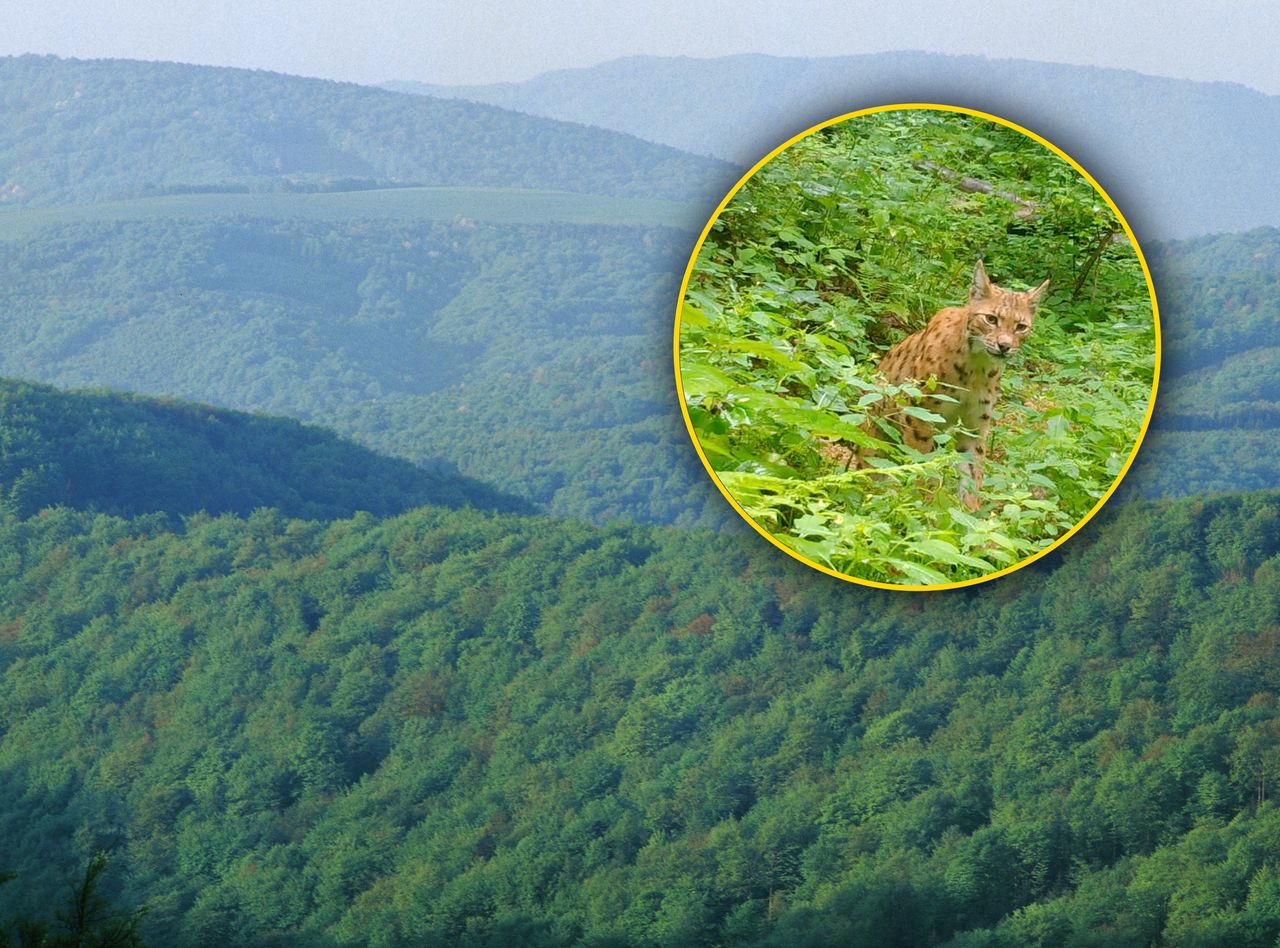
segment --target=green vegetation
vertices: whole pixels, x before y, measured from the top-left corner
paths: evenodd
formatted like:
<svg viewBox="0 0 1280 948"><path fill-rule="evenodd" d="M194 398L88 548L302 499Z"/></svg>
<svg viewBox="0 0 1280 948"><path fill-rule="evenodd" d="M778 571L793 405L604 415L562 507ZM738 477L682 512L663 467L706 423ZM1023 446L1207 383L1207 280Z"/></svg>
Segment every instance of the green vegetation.
<svg viewBox="0 0 1280 948"><path fill-rule="evenodd" d="M52 919L17 917L7 926L0 924L0 948L136 948L144 948L139 931L145 908L128 911L116 908L101 894L108 863L107 853L99 851L90 856L81 875L71 881L65 907ZM12 881L13 874L0 873L0 884ZM14 932L11 939L6 928Z"/></svg>
<svg viewBox="0 0 1280 948"><path fill-rule="evenodd" d="M1087 181L1040 144L1004 126L956 113L917 110L880 113L832 126L793 145L757 172L732 199L711 229L692 271L680 325L680 371L692 428L717 476L752 519L786 546L841 573L887 583L936 584L984 576L1045 548L1086 515L1113 484L1140 433L1151 393L1155 354L1152 312L1141 263L1128 243L1114 241L1122 227ZM886 398L907 403L922 396L916 385L886 386L874 368L887 347L924 324L940 306L963 303L974 258L982 254L995 281L1009 287L1005 273L1034 284L1048 276L1054 283L1026 344L1003 381L980 512L970 515L957 500L955 453L947 443L925 456L862 430ZM875 469L852 470L828 449L839 441L880 451ZM960 175L983 179L996 193L968 193L953 184ZM901 411L937 417L908 403Z"/></svg>
<svg viewBox="0 0 1280 948"><path fill-rule="evenodd" d="M758 539L425 509L386 521L296 522L263 510L246 519L195 515L173 531L157 515L130 521L61 509L0 525L0 837L16 881L0 888L0 918L43 915L87 854L109 847L122 882L114 903L148 906L141 933L152 944L760 944L1025 944L1190 942L1271 945L1280 932L1275 886L1280 694L1280 493L1171 504L1132 503L1056 555L993 586L920 598L849 587L785 561Z"/></svg>
<svg viewBox="0 0 1280 948"><path fill-rule="evenodd" d="M0 132L0 205L41 205L91 202L187 191L342 191L404 185L518 188L695 201L728 185L731 166L601 129L550 121L473 103L429 100L359 86L253 71L162 63L63 60L52 57L0 57L0 104L7 118Z"/></svg>
<svg viewBox="0 0 1280 948"><path fill-rule="evenodd" d="M248 514L260 507L275 507L290 516L333 519L365 510L382 516L425 504L450 507L471 506L510 511L528 511L528 504L463 477L427 471L341 440L329 432L286 419L256 416L172 400L105 392L62 393L48 387L0 379L0 509L24 517L56 504L126 516L162 511L175 516L199 512Z"/></svg>

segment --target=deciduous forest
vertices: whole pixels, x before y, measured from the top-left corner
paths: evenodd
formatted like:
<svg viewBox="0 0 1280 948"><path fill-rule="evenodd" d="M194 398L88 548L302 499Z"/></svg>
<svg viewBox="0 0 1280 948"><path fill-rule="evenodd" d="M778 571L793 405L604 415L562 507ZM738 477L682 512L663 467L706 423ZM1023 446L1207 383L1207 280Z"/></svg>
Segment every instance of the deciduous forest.
<svg viewBox="0 0 1280 948"><path fill-rule="evenodd" d="M62 508L0 523L0 721L0 833L9 843L10 913L36 915L88 852L107 850L121 873L112 896L123 906L147 905L142 929L156 944L491 944L978 944L1179 942L1269 944L1280 934L1274 798L1279 772L1280 495L1264 494L1127 506L1050 558L984 591L905 596L848 587L786 562L758 538L423 508L385 520L294 521L276 512L125 519Z"/></svg>

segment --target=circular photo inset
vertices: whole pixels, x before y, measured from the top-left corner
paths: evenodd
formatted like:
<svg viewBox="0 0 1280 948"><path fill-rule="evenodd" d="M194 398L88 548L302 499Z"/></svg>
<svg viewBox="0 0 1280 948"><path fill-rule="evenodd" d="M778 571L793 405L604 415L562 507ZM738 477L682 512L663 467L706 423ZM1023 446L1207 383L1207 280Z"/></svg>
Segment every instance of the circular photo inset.
<svg viewBox="0 0 1280 948"><path fill-rule="evenodd" d="M1006 574L1058 546L1100 509L1132 462L1150 419L1159 371L1159 318L1149 271L1131 230L1112 201L1079 165L1048 142L1011 122L968 109L900 104L841 116L795 137L762 160L735 186L708 223L686 271L675 328L676 374L684 416L698 453L722 492L753 527L782 550L825 573L872 586L919 590L964 586Z"/></svg>

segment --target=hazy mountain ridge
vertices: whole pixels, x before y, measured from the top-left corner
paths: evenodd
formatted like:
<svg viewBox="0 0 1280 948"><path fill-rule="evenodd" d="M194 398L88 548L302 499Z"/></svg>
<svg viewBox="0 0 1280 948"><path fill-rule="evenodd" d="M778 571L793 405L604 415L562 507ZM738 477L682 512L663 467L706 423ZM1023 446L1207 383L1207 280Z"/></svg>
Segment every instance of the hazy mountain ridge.
<svg viewBox="0 0 1280 948"><path fill-rule="evenodd" d="M1280 224L1280 200L1268 174L1280 145L1280 99L1238 85L1159 78L1125 70L913 52L808 59L747 55L711 59L631 57L584 69L555 71L525 82L483 86L428 86L393 82L395 89L496 104L526 112L611 128L748 166L793 135L818 122L860 108L898 102L932 102L977 108L1012 120L1050 140L1082 164L1107 189L1142 239L1176 237Z"/></svg>
<svg viewBox="0 0 1280 948"><path fill-rule="evenodd" d="M1280 461L1280 443L1274 435L1280 424L1280 351L1275 344L1280 307L1280 229L1262 228L1245 233L1207 237L1152 246L1149 256L1161 300L1164 341L1162 380L1152 427L1131 476L1132 488L1153 496L1259 489L1276 485Z"/></svg>
<svg viewBox="0 0 1280 948"><path fill-rule="evenodd" d="M0 127L0 205L39 205L106 200L185 190L345 189L405 185L449 185L525 187L587 193L691 199L732 179L731 166L613 132L535 118L476 103L430 101L368 87L247 70L119 60L66 60L53 57L0 57L0 109L7 119Z"/></svg>
<svg viewBox="0 0 1280 948"><path fill-rule="evenodd" d="M687 232L651 227L348 220L203 219L131 220L50 226L20 242L0 242L0 372L71 386L101 385L286 414L326 424L373 449L421 464L451 464L464 474L565 516L712 525L732 518L689 446L669 372L674 293L693 237ZM1161 300L1165 342L1163 381L1151 432L1128 482L1130 491L1161 496L1274 486L1280 451L1268 436L1280 415L1273 328L1280 317L1280 289L1271 263L1280 252L1280 231L1266 230L1152 246L1150 257Z"/></svg>
<svg viewBox="0 0 1280 948"><path fill-rule="evenodd" d="M389 217L379 190L377 202L355 195L278 195L245 217L244 195L188 194L199 209L94 204L89 219L61 223L53 209L12 211L24 237L0 243L0 372L73 386L102 385L287 414L328 424L380 451L421 463L453 462L462 472L565 515L685 523L723 522L730 513L699 468L678 415L668 367L674 291L694 238L662 227L551 224L538 219L552 205L529 203L512 223L487 224L456 213L432 223ZM1258 246L1227 237L1149 247L1167 335L1163 393L1131 486L1158 495L1272 485L1271 452L1257 434L1272 408L1241 403L1233 388L1213 382L1220 370L1240 373L1253 384L1268 377L1266 343L1242 322L1265 326L1272 289ZM317 97L300 111L312 115L339 93L373 109L357 127L379 127L377 106L423 108L423 102L394 94L287 77L177 66L26 59L0 62L0 76L19 65L73 90L68 76L121 74L106 85L125 88L138 76L198 77L201 87L290 89L294 98ZM1219 308L1196 282L1244 279L1263 303L1233 310L1220 335L1252 340L1232 361L1188 361L1200 335L1217 331L1196 321ZM118 157L147 170L147 137L123 139ZM63 137L75 154L92 152L93 129L72 125ZM555 140L563 129L546 120L527 119ZM619 66L647 75L653 62L638 59ZM1193 258L1217 256L1216 270L1201 272ZM325 209L288 204L309 197L325 198ZM602 208L584 205L572 212L596 221ZM223 115L230 128L239 122L228 100ZM170 94L183 103L190 97L181 83ZM1250 276L1229 277L1247 259ZM478 190L472 203L501 199ZM748 58L781 69L789 61ZM708 64L690 60L681 65L696 72ZM1219 87L1187 84L1207 96ZM1084 70L1101 81L1112 73Z"/></svg>

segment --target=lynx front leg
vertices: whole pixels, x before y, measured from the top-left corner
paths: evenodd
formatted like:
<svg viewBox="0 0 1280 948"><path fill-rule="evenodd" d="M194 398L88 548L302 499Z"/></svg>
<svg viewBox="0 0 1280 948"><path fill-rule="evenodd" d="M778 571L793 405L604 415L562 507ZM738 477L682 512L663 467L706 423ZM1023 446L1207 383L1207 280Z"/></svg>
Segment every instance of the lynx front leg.
<svg viewBox="0 0 1280 948"><path fill-rule="evenodd" d="M980 495L983 482L983 468L991 423L991 399L979 400L977 418L966 419L966 427L956 431L956 446L963 456L959 468L961 476L959 499L971 511L977 511L981 504Z"/></svg>
<svg viewBox="0 0 1280 948"><path fill-rule="evenodd" d="M962 452L962 460L959 467L961 477L959 500L971 511L977 511L981 505L980 495L983 482L983 467L992 421L993 407L997 396L1000 377L999 367L988 370L985 380L987 384L971 388L961 407L955 443L958 450Z"/></svg>
<svg viewBox="0 0 1280 948"><path fill-rule="evenodd" d="M935 449L934 432L933 427L929 423L913 417L906 417L900 423L900 427L903 443L913 450L922 454L930 453ZM941 484L936 478L930 478L928 488L922 487L922 497L925 504L932 504L937 488Z"/></svg>
<svg viewBox="0 0 1280 948"><path fill-rule="evenodd" d="M961 480L959 498L966 508L972 511L977 511L981 505L980 495L983 479L983 463L985 455L985 436L957 436L957 446L963 457L959 465Z"/></svg>

